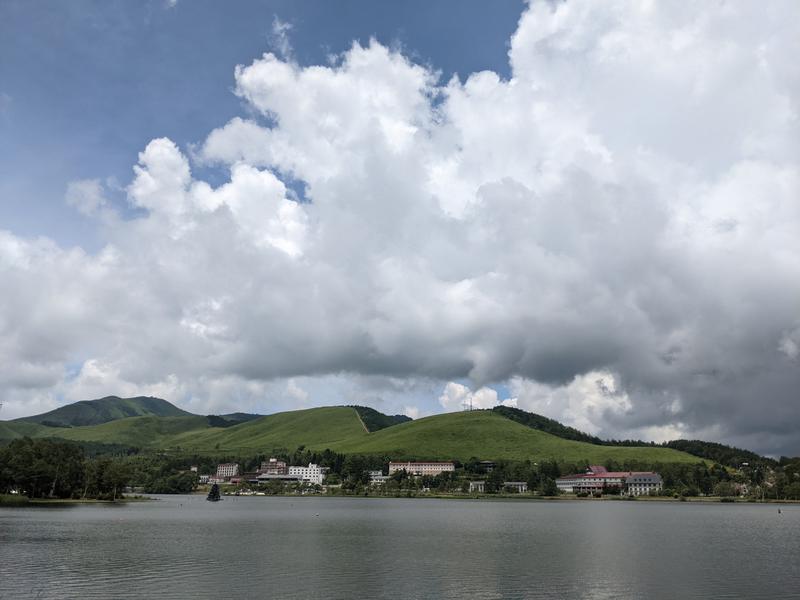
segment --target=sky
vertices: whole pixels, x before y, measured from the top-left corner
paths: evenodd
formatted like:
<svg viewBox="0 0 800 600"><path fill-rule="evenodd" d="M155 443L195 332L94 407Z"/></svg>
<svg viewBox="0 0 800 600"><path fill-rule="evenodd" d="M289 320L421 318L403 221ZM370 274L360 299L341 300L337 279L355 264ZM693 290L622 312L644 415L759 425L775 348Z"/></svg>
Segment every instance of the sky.
<svg viewBox="0 0 800 600"><path fill-rule="evenodd" d="M239 2L233 5L196 1L34 3L6 0L0 9L0 418L13 418L104 395L155 395L196 413L270 412L333 404L361 404L414 417L503 403L536 412L602 437L665 440L683 437L720 441L774 455L800 453L800 72L800 4L793 1L660 3L645 0L494 2Z"/></svg>

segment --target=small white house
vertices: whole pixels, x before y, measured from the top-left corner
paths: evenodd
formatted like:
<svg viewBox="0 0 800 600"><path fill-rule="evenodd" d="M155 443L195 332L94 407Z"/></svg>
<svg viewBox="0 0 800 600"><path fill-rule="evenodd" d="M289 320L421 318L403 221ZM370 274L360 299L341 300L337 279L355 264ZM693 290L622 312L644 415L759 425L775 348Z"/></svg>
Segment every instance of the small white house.
<svg viewBox="0 0 800 600"><path fill-rule="evenodd" d="M504 489L507 491L519 493L524 493L528 491L527 482L521 481L505 481L503 484Z"/></svg>
<svg viewBox="0 0 800 600"><path fill-rule="evenodd" d="M386 475L383 475L382 471L378 470L369 471L370 481L370 485L381 485L385 483L390 477Z"/></svg>
<svg viewBox="0 0 800 600"><path fill-rule="evenodd" d="M469 493L485 493L485 481L480 480L478 481L469 481Z"/></svg>

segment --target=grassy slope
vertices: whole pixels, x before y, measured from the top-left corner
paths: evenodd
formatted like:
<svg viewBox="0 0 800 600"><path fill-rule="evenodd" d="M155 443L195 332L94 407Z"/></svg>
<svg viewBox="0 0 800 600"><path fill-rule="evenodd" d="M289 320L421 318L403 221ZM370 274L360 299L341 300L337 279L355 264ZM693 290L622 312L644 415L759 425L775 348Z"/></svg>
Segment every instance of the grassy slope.
<svg viewBox="0 0 800 600"><path fill-rule="evenodd" d="M38 426L34 435L156 448L175 448L213 452L248 450L268 452L278 448L294 449L302 445L315 450L331 449L345 454L380 454L396 459L406 458L467 460L474 456L484 459L535 460L553 459L565 462L603 463L607 460L625 461L694 463L701 459L669 448L601 446L563 439L522 425L490 411L463 412L438 415L400 424L372 433L366 432L354 408L348 407L324 407L275 414L227 428L209 428L205 417L133 417L95 426L64 429ZM17 426L18 422L0 424Z"/></svg>
<svg viewBox="0 0 800 600"><path fill-rule="evenodd" d="M35 423L19 421L0 421L0 440L11 440L27 436L30 437L37 437L42 431L46 431L52 429Z"/></svg>
<svg viewBox="0 0 800 600"><path fill-rule="evenodd" d="M601 446L563 439L522 425L497 414L486 411L476 411L438 415L401 424L355 439L346 440L331 448L340 452L386 454L394 458L455 459L466 460L474 456L483 459L541 460L548 459L570 462L586 461L600 464L609 459L618 461L633 460L652 462L700 462L698 458L685 453L663 448Z"/></svg>
<svg viewBox="0 0 800 600"><path fill-rule="evenodd" d="M190 432L172 437L169 444L187 449L212 450L216 447L227 450L250 449L271 450L277 448L294 449L302 445L314 449L333 449L345 440L356 440L367 435L354 409L349 407L323 407L310 409L273 414L239 425L223 429L210 429L200 433Z"/></svg>
<svg viewBox="0 0 800 600"><path fill-rule="evenodd" d="M120 419L150 415L166 417L191 416L191 414L162 399L149 397L121 398L112 396L100 399L73 403L42 414L22 418L17 421L40 423L54 423L63 426L82 426L97 425Z"/></svg>
<svg viewBox="0 0 800 600"><path fill-rule="evenodd" d="M117 420L99 425L91 426L67 428L55 428L43 427L37 437L54 437L71 440L103 442L140 447L160 447L169 446L169 440L176 435L189 431L199 434L208 428L206 417L199 416L166 417L142 416Z"/></svg>
<svg viewBox="0 0 800 600"><path fill-rule="evenodd" d="M453 459L466 460L473 456L488 459L534 460L555 459L560 461L601 463L607 460L692 463L701 460L682 452L663 448L602 446L567 440L535 430L488 411L481 411L444 414L404 423L367 434L351 407L329 407L281 413L230 428L209 430L201 433L190 432L171 438L170 444L200 450L213 450L218 443L219 450L295 448L301 445L317 450L330 449L347 454L380 454L398 458Z"/></svg>

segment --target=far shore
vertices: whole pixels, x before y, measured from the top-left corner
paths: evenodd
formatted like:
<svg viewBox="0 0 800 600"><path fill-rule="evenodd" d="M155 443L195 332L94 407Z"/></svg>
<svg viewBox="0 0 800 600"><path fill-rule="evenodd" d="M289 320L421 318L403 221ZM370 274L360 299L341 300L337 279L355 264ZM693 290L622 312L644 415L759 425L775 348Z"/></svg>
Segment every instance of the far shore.
<svg viewBox="0 0 800 600"><path fill-rule="evenodd" d="M148 502L156 499L145 495L140 495L122 496L114 500L86 498L31 498L14 494L0 494L0 507L50 506L67 505L110 505L131 503L138 502Z"/></svg>
<svg viewBox="0 0 800 600"><path fill-rule="evenodd" d="M527 494L474 494L470 495L440 494L431 493L411 495L353 494L328 494L324 493L310 494L295 494L291 493L260 495L243 494L237 495L223 491L222 498L245 497L267 498L271 497L308 498L361 498L380 499L384 498L399 499L426 499L471 500L486 500L552 502L672 502L676 503L689 502L697 503L764 504L800 504L800 500L789 500L738 498L711 496L682 497L662 496L641 496L635 497L608 495L600 497L579 497L573 494L567 494L555 496L538 496ZM203 496L207 493L201 489L190 495Z"/></svg>
<svg viewBox="0 0 800 600"><path fill-rule="evenodd" d="M370 494L366 495L322 494L274 494L262 496L248 495L223 494L224 499L255 497L264 498L279 497L299 500L307 498L379 499L404 499L413 500L428 499L441 500L519 502L620 502L675 503L730 504L789 504L800 504L800 500L778 500L774 499L756 500L744 498L698 497L656 497L642 496L634 498L619 496L589 497L578 497L574 495L546 496L538 496L519 494L449 495L445 494L391 495ZM141 502L156 502L174 497L178 498L185 495L203 497L207 494L202 489L189 494L128 495L112 500L105 500L85 498L74 499L42 498L30 499L24 496L0 494L0 508L92 505L118 505Z"/></svg>

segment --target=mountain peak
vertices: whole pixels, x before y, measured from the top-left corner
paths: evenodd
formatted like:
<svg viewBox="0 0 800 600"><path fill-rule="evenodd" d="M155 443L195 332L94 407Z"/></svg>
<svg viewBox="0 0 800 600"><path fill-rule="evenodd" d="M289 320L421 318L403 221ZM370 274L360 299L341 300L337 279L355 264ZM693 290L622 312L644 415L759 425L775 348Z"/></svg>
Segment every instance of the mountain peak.
<svg viewBox="0 0 800 600"><path fill-rule="evenodd" d="M112 395L98 399L78 401L41 414L17 419L17 421L31 422L53 427L72 427L92 425L97 425L115 420L138 416L188 416L192 414L160 398L143 396L124 398Z"/></svg>

